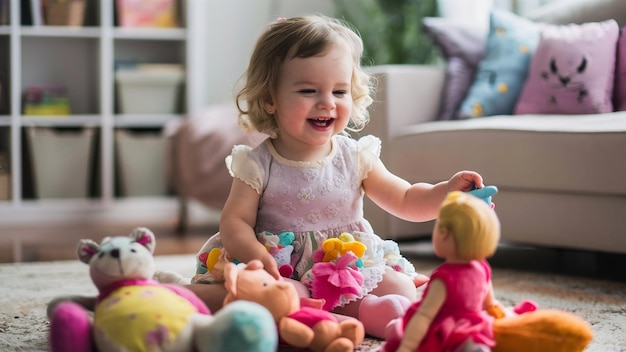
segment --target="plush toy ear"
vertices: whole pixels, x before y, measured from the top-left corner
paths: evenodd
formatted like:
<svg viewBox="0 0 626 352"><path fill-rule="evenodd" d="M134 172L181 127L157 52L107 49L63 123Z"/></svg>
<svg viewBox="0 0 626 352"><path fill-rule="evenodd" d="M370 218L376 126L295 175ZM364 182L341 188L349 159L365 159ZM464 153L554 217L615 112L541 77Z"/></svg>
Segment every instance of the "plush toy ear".
<svg viewBox="0 0 626 352"><path fill-rule="evenodd" d="M155 247L155 237L152 231L147 228L143 227L139 227L135 229L129 236L139 243L145 247L153 254Z"/></svg>
<svg viewBox="0 0 626 352"><path fill-rule="evenodd" d="M92 240L84 239L80 240L77 249L77 255L81 262L88 264L93 256L96 254L100 246Z"/></svg>

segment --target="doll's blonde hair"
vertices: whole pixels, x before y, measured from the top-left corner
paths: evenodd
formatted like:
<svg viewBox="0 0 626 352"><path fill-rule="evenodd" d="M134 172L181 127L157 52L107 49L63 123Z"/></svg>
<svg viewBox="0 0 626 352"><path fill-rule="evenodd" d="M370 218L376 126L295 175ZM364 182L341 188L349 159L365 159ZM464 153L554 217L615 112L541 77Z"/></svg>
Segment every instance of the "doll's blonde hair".
<svg viewBox="0 0 626 352"><path fill-rule="evenodd" d="M248 68L244 76L244 83L243 87L236 96L236 102L239 112L239 123L246 131L255 130L276 137L279 131L275 117L265 110L265 104L272 102L271 93L276 92L281 66L285 61L295 58L309 58L326 52L330 46L340 40L346 41L352 54L353 68L351 83L351 94L353 102L352 115L347 129L353 131L359 131L366 125L369 120L368 106L372 103L372 78L361 68L361 60L363 52L363 43L361 37L345 23L339 20L321 15L308 15L284 19L279 19L270 25L258 40L251 56Z"/></svg>
<svg viewBox="0 0 626 352"><path fill-rule="evenodd" d="M438 224L439 228L448 230L454 238L458 257L465 260L479 260L487 258L494 254L500 237L500 223L495 212L482 200L472 195L458 191L448 193L439 211Z"/></svg>

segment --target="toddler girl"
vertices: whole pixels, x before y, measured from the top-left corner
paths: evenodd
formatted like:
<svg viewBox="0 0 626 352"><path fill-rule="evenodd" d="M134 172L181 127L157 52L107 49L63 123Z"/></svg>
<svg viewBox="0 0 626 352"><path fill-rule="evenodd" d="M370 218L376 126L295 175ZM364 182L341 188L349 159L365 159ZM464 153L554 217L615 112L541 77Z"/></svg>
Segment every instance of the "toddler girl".
<svg viewBox="0 0 626 352"><path fill-rule="evenodd" d="M342 294L331 311L357 318L363 322L367 333L381 338L388 321L402 315L411 302L417 299L416 287L429 280L423 275L417 274L411 264L401 256L395 242L382 240L363 217L363 194L394 215L412 221L425 221L435 218L440 203L448 192L483 187L482 177L475 172L463 171L455 174L450 180L433 185L424 183L411 184L389 172L380 160L380 140L373 136L351 139L346 131L359 131L368 121L368 107L371 103L371 79L360 65L363 47L361 37L339 21L319 14L275 21L259 38L251 57L244 86L237 97L241 125L247 129L267 134L268 138L257 147L235 146L226 161L233 179L229 196L222 211L219 232L209 239L198 255L197 274L191 287L215 312L221 305L226 291L212 273L216 258L246 262L259 258L267 271L278 278L280 274L275 258L267 249L280 233L291 232L289 264L293 267L292 280L303 282L308 289L315 278L311 270L322 241L348 233L367 248L359 261L362 284L357 294ZM301 294L309 295L305 288Z"/></svg>

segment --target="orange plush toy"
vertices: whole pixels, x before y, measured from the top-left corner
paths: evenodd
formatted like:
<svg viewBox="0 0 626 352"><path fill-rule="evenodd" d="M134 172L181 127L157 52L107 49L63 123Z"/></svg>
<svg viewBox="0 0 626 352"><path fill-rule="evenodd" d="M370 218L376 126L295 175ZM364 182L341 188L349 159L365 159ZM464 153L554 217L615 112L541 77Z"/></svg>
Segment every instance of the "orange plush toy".
<svg viewBox="0 0 626 352"><path fill-rule="evenodd" d="M509 316L499 308L488 310L489 314L495 317L493 327L496 344L492 349L493 352L533 352L537 351L564 352L582 352L594 337L590 325L579 317L569 312L551 309L542 309L515 315Z"/></svg>

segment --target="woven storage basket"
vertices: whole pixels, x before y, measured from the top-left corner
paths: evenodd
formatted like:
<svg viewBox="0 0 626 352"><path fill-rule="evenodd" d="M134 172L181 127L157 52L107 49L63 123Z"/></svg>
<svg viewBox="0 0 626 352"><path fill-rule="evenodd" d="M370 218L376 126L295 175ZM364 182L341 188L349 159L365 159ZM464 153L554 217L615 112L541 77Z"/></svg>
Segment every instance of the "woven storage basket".
<svg viewBox="0 0 626 352"><path fill-rule="evenodd" d="M47 0L45 4L46 16L46 25L67 26L82 26L84 21L84 17L86 2L85 0Z"/></svg>

